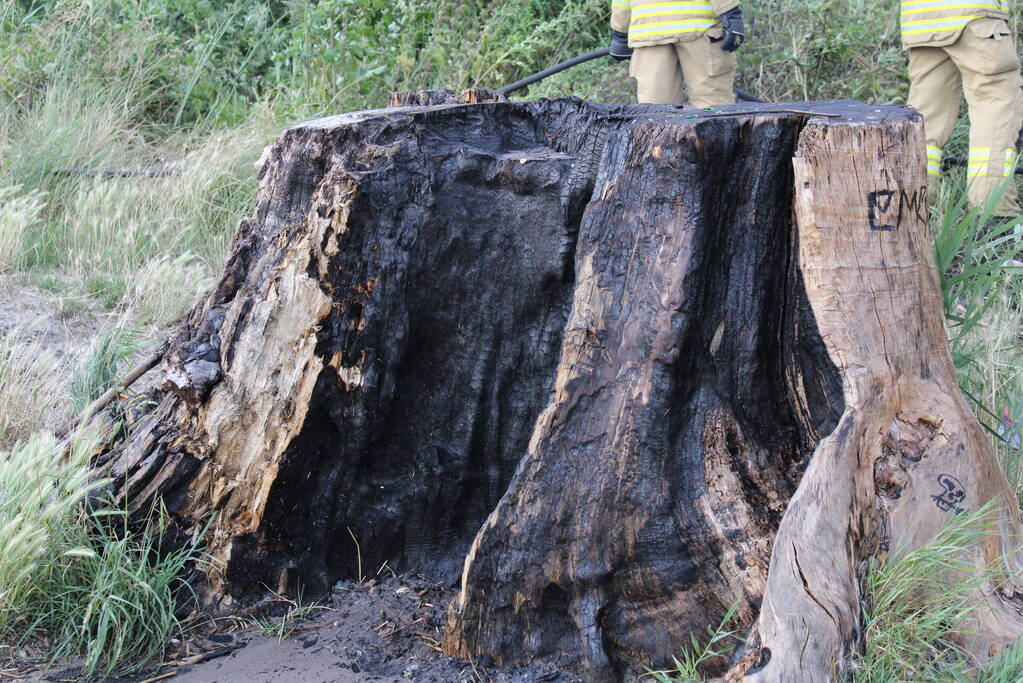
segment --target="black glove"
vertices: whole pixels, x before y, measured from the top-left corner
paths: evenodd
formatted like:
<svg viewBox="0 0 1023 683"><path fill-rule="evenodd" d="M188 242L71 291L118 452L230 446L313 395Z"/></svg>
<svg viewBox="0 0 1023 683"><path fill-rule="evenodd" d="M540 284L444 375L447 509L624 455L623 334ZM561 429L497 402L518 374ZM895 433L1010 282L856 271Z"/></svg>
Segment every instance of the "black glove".
<svg viewBox="0 0 1023 683"><path fill-rule="evenodd" d="M616 61L623 61L631 58L633 51L628 44L628 34L611 29L610 54Z"/></svg>
<svg viewBox="0 0 1023 683"><path fill-rule="evenodd" d="M740 7L737 7L721 15L720 19L725 32L720 48L727 52L734 52L742 45L745 37L743 15Z"/></svg>

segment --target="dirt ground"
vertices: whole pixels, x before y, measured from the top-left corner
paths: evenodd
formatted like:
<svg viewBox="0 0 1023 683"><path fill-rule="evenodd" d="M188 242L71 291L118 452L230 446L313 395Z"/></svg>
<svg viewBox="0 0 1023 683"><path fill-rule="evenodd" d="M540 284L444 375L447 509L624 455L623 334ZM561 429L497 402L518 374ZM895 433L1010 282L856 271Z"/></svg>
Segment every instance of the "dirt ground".
<svg viewBox="0 0 1023 683"><path fill-rule="evenodd" d="M62 360L73 361L80 357L88 348L90 342L98 333L115 325L120 318L120 313L104 310L89 298L62 296L45 290L18 277L0 276L0 335L7 335L17 330L19 339L35 344L40 350Z"/></svg>
<svg viewBox="0 0 1023 683"><path fill-rule="evenodd" d="M336 587L325 607L298 626L291 636L281 641L247 630L239 632L236 637L244 646L230 655L195 666L175 678L182 683L197 683L238 681L259 682L361 681L442 683L481 682L507 683L576 682L582 679L545 667L533 667L517 670L498 670L488 658L469 661L449 657L438 652L447 604L453 593L420 576L391 577L376 585L348 583Z"/></svg>
<svg viewBox="0 0 1023 683"><path fill-rule="evenodd" d="M166 663L129 678L107 679L121 683L168 680L178 683L335 683L416 681L423 683L582 683L582 678L549 667L535 666L512 670L497 668L487 656L470 662L440 654L439 648L446 608L455 591L419 575L410 575L363 583L341 583L305 619L288 621L289 632L283 638L265 633L252 622L258 616L268 625L281 624L288 605L270 603L262 610L243 616L226 616L193 628L169 648ZM119 322L119 313L106 311L90 300L69 301L21 279L0 276L0 336L19 330L19 339L73 366L86 354L92 339ZM26 656L0 668L0 681L46 681L73 682L89 680L73 662L50 668L44 660ZM151 330L154 342L162 331Z"/></svg>
<svg viewBox="0 0 1023 683"><path fill-rule="evenodd" d="M445 616L445 607L455 592L419 575L386 578L383 582L342 583L305 619L287 622L290 630L283 638L266 633L252 624L257 615L270 623L280 624L285 612L270 605L246 617L223 617L196 629L168 652L168 662L131 678L109 679L121 683L153 683L164 680L176 683L363 683L396 683L410 681L422 683L584 683L580 677L542 665L510 670L496 667L488 656L471 661L445 656L438 649ZM24 669L17 679L67 683L87 680L76 666L67 666L40 673Z"/></svg>

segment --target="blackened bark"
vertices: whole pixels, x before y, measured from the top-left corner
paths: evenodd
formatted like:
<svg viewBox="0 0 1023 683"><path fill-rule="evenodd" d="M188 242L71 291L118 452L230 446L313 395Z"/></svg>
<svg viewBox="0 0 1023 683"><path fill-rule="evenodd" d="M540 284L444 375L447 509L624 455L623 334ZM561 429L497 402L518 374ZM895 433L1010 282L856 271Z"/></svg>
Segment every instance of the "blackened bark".
<svg viewBox="0 0 1023 683"><path fill-rule="evenodd" d="M675 653L694 625L714 623L737 600L742 622L752 621L762 596L772 539L811 453L843 412L841 383L816 330L798 271L791 216L793 186L791 164L802 125L800 118L713 118L680 126L667 114L650 114L614 131L608 141L576 249L576 289L552 401L538 423L531 448L508 492L480 533L467 561L461 596L452 609L446 644L461 655L484 651L509 664L537 656L584 665L594 680L616 678L658 653Z"/></svg>
<svg viewBox="0 0 1023 683"><path fill-rule="evenodd" d="M424 571L453 582L461 572L462 592L451 608L444 647L462 656L485 653L508 665L541 658L586 670L591 680L614 680L643 666L659 666L737 602L740 625L755 624L749 647L731 673L784 681L784 666L828 676L855 635L851 620L828 622L829 610L803 621L784 611L786 586L797 601L832 600L855 619L857 599L850 570L833 596L821 590L830 569L807 559L814 543L800 529L853 530L828 546L848 570L876 551L882 527L873 490L875 454L850 450L859 439L834 430L860 419L858 383L881 390L897 382L868 363L850 364L843 342L858 319L833 303L849 294L855 311L896 309L895 324L913 326L921 314L898 297L916 286L931 309L932 267L924 220L877 236L861 200L892 177L912 188L919 120L908 110L846 102L705 112L664 106L608 107L575 100L455 104L448 95L416 94L400 102L440 104L355 113L307 123L282 133L262 167L259 204L236 236L220 281L174 334L155 412L97 464L136 511L161 499L181 531L197 530L213 515L207 544L217 563L208 597L224 606L271 590L321 592L335 581L390 569ZM868 280L839 259L820 258L828 239L859 255L881 254L871 273L887 273L884 253L903 254L902 275ZM827 194L792 169L806 149L814 150L815 173L837 196L814 206L827 230L808 227L809 206ZM920 328L945 358L939 310ZM818 492L831 486L850 504L832 511ZM962 404L952 401L947 424L968 423ZM807 654L792 644L811 631L821 634ZM956 392L943 368L936 391ZM460 100L479 103L491 95L474 90ZM988 499L1000 483L989 465ZM801 579L785 574L792 556Z"/></svg>

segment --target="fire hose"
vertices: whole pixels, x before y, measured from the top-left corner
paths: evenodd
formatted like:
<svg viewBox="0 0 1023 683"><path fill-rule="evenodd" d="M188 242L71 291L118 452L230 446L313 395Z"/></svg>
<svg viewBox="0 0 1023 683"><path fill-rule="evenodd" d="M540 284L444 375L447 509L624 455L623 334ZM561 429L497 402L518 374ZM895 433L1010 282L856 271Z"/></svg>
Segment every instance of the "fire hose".
<svg viewBox="0 0 1023 683"><path fill-rule="evenodd" d="M498 89L498 93L504 96L583 63L610 55L610 47L605 47L571 58ZM164 169L118 170L74 168L53 170L54 175L89 175L107 177L161 177L179 175L179 171ZM742 89L735 87L733 91L737 100L744 102L765 104L769 102ZM946 157L943 161L943 166L967 166L967 159L957 157ZM1023 166L1015 169L1015 174L1023 174ZM1017 141L1017 148L1021 145Z"/></svg>
<svg viewBox="0 0 1023 683"><path fill-rule="evenodd" d="M610 48L604 47L564 61L499 89L497 92L506 96L510 93L547 78L555 74L591 60L609 56ZM736 98L742 101L757 103L767 103L766 101L738 88L733 88Z"/></svg>
<svg viewBox="0 0 1023 683"><path fill-rule="evenodd" d="M544 70L533 74L496 90L502 95L506 96L510 93L523 88L580 64L596 59L610 56L610 47L604 47L566 60ZM732 88L737 100L744 102L765 104L769 102L739 88ZM959 157L946 157L943 161L943 166L967 166L967 160ZM1023 175L1023 166L1016 168L1015 173Z"/></svg>

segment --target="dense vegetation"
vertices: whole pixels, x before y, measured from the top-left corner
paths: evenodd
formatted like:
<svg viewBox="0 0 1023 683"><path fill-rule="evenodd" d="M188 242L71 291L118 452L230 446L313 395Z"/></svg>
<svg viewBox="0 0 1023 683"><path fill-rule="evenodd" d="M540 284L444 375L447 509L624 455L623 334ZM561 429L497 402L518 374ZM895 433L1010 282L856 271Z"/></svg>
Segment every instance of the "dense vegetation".
<svg viewBox="0 0 1023 683"><path fill-rule="evenodd" d="M86 490L82 457L61 461L55 441L32 434L61 420L111 382L122 359L189 308L218 266L237 222L252 207L257 187L251 164L276 133L296 120L386 104L390 91L425 88L496 87L605 43L608 0L224 0L0 0L0 239L0 282L28 282L60 299L62 311L73 317L88 303L123 313L121 328L104 333L73 368L35 350L25 329L0 335L0 637L20 645L26 635L47 636L58 654L86 653L88 667L99 672L129 667L160 651L175 623L172 611L176 574L194 552L166 557L151 567L153 534L124 535L115 509L82 510ZM1023 478L1018 449L1023 396L1020 356L1019 269L1009 263L1021 235L1011 227L984 231L985 214L964 210L962 172L946 177L933 217L953 349L963 382L1021 494ZM905 65L898 41L896 0L746 0L749 41L740 54L740 86L774 101L843 98L901 104L906 96ZM960 615L943 603L933 630L915 630L926 657L904 655L907 624L916 628L914 604L901 590L934 572L925 555L873 575L874 611L865 616L870 638L863 666L863 680L903 679L926 664L926 680L957 680L958 666L935 670L934 661L956 659L946 640ZM531 88L523 97L569 95L623 103L632 97L624 63L590 62ZM105 169L159 169L173 172L156 177L109 178L80 172ZM1009 657L997 674L1016 681L1018 669ZM131 607L115 614L94 609L120 600ZM965 145L961 126L951 150Z"/></svg>

